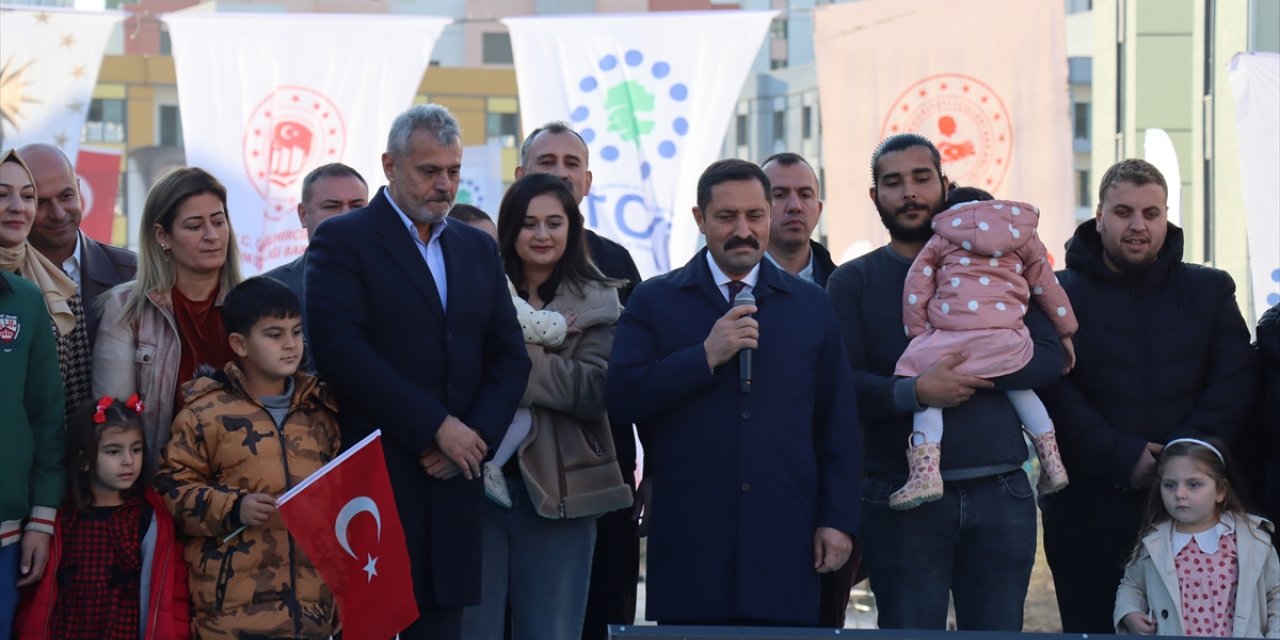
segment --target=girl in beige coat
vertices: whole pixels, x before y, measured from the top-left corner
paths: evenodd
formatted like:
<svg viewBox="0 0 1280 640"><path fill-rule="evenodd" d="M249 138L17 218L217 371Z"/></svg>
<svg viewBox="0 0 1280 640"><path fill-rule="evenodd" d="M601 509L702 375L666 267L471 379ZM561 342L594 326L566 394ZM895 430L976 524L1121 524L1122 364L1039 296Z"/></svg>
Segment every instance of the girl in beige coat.
<svg viewBox="0 0 1280 640"><path fill-rule="evenodd" d="M1183 438L1166 444L1159 462L1157 483L1152 487L1142 536L1121 580L1113 617L1118 632L1147 635L1280 638L1280 560L1269 539L1274 526L1268 521L1245 513L1241 502L1228 481L1225 460L1219 448L1205 441Z"/></svg>

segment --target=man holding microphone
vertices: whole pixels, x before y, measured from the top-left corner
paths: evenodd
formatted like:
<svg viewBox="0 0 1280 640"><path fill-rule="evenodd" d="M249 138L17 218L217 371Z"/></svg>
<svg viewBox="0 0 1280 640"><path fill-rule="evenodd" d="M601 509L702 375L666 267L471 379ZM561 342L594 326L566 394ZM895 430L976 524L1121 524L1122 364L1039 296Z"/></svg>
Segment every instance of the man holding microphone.
<svg viewBox="0 0 1280 640"><path fill-rule="evenodd" d="M758 166L738 159L713 163L699 179L694 217L708 245L683 267L637 286L619 322L608 373L607 402L613 414L635 422L647 444L646 460L654 486L649 512L647 611L649 619L668 624L817 626L819 577L845 564L859 520L860 437L851 376L833 311L822 290L761 260L769 242L770 181ZM755 303L732 304L742 291Z"/></svg>

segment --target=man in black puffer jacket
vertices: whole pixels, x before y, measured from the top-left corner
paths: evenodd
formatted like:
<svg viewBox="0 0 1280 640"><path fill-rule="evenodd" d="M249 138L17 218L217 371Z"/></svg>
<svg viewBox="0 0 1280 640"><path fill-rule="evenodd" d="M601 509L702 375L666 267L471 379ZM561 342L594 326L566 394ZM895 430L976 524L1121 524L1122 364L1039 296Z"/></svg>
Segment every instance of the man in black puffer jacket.
<svg viewBox="0 0 1280 640"><path fill-rule="evenodd" d="M1224 271L1182 262L1183 232L1167 220L1167 184L1158 170L1147 162L1130 159L1110 167L1102 179L1095 219L1081 224L1068 245L1065 270L1058 273L1081 325L1075 341L1077 364L1068 377L1039 392L1056 424L1064 461L1072 477L1069 488L1041 499L1045 550L1053 574L1065 633L1114 633L1112 610L1125 559L1135 545L1147 490L1155 480L1156 459L1165 442L1177 437L1216 438L1229 443L1250 417L1255 386L1254 359L1249 332L1234 297L1235 284Z"/></svg>

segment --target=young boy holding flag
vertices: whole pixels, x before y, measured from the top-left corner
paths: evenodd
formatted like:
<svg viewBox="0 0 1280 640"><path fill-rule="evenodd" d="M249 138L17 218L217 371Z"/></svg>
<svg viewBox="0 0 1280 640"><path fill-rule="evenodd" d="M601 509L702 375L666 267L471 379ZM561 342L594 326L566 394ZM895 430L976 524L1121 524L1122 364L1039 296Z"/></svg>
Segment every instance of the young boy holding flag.
<svg viewBox="0 0 1280 640"><path fill-rule="evenodd" d="M276 512L276 498L331 461L340 447L335 404L327 389L314 377L298 371L303 349L300 302L286 286L268 277L246 279L226 296L222 309L229 342L238 359L220 371L205 367L183 388L184 408L176 415L157 482L180 529L189 536L184 555L189 569L193 624L198 638L276 637L327 638L338 629L335 598L310 558L299 547Z"/></svg>

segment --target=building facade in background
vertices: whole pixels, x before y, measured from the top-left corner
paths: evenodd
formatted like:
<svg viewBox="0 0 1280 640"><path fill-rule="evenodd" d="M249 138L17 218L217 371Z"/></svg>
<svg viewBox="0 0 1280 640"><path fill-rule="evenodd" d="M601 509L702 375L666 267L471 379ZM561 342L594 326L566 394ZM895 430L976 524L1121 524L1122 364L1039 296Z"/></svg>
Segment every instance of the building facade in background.
<svg viewBox="0 0 1280 640"><path fill-rule="evenodd" d="M518 145L523 137L509 35L499 20L507 16L695 10L777 10L779 14L741 92L735 114L725 134L723 156L757 161L783 149L803 154L824 178L821 119L813 47L813 10L828 0L279 0L259 2L176 0L105 1L91 7L122 10L129 14L109 44L83 132L84 145L116 148L124 153L115 237L117 244L131 244L136 230L124 220L140 213L148 186L167 167L182 163L182 128L168 34L158 15L171 11L390 13L444 15L454 19L438 41L416 99L444 104L460 118L466 145L498 144L502 149L502 180L509 181L518 160ZM1075 171L1072 208L1079 221L1093 216L1098 178L1117 158L1142 156L1147 129L1162 129L1173 142L1181 178L1181 206L1188 261L1210 263L1229 271L1244 288L1248 277L1245 229L1231 97L1225 65L1237 51L1280 51L1280 0L1065 0ZM78 7L83 3L54 0L20 3ZM831 211L828 216L863 213Z"/></svg>

